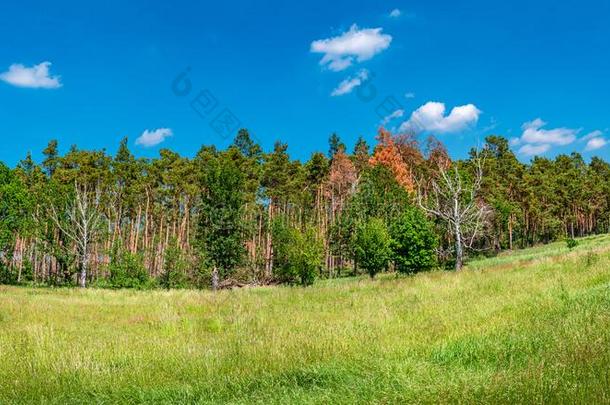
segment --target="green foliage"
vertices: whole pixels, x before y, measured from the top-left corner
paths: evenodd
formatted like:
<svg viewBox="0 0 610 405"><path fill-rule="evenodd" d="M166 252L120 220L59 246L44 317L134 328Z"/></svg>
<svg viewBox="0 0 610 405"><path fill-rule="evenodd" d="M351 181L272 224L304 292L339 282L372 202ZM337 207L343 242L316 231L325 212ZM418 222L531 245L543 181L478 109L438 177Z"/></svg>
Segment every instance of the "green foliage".
<svg viewBox="0 0 610 405"><path fill-rule="evenodd" d="M184 258L181 250L178 246L174 238L166 249L164 258L163 271L158 280L158 285L166 289L177 288L185 288L188 284L187 275L188 263Z"/></svg>
<svg viewBox="0 0 610 405"><path fill-rule="evenodd" d="M42 166L46 172L49 177L53 176L54 173L59 164L58 141L56 140L51 140L43 151L44 159L42 163Z"/></svg>
<svg viewBox="0 0 610 405"><path fill-rule="evenodd" d="M150 287L150 281L148 273L144 265L142 256L139 254L135 254L123 249L120 244L116 244L111 255L111 260L109 266L110 275L109 280L110 286L114 288L131 288L140 289Z"/></svg>
<svg viewBox="0 0 610 405"><path fill-rule="evenodd" d="M31 197L26 187L18 176L17 176L7 167L0 162L0 251L6 259L11 256L16 233L27 233L31 225Z"/></svg>
<svg viewBox="0 0 610 405"><path fill-rule="evenodd" d="M329 148L328 155L329 159L332 159L339 150L345 150L345 145L341 140L339 136L335 133L332 133L330 137L329 138Z"/></svg>
<svg viewBox="0 0 610 405"><path fill-rule="evenodd" d="M0 285L13 285L18 284L18 278L17 271L13 270L3 263L0 263Z"/></svg>
<svg viewBox="0 0 610 405"><path fill-rule="evenodd" d="M397 271L404 273L415 273L433 268L436 264L436 250L438 241L432 225L421 211L414 208L409 208L392 225L390 231L393 241L392 245L393 251L393 257Z"/></svg>
<svg viewBox="0 0 610 405"><path fill-rule="evenodd" d="M372 218L380 218L387 227L398 219L410 203L410 198L405 189L398 184L390 170L381 164L363 169L363 171L356 191L348 200L344 211L330 227L330 246L335 253L354 258L354 240L357 224L367 221Z"/></svg>
<svg viewBox="0 0 610 405"><path fill-rule="evenodd" d="M356 233L354 241L354 251L357 264L369 274L372 279L376 274L386 269L392 257L392 241L390 235L386 226L382 220L377 218L373 218L368 221L358 225L356 229Z"/></svg>
<svg viewBox="0 0 610 405"><path fill-rule="evenodd" d="M566 245L570 250L578 246L578 241L577 241L573 238L570 238L566 239Z"/></svg>
<svg viewBox="0 0 610 405"><path fill-rule="evenodd" d="M371 218L378 218L383 219L386 224L390 224L401 215L404 210L410 203L410 197L406 190L398 184L392 172L386 167L382 165L376 165L366 169L362 175L357 191L349 201L347 214L358 220L365 220Z"/></svg>
<svg viewBox="0 0 610 405"><path fill-rule="evenodd" d="M201 255L207 261L210 268L214 267L218 269L221 278L227 277L243 260L245 250L242 238L244 229L241 215L245 200L244 188L245 180L243 173L234 161L223 155L210 156L206 164L201 168L201 186L202 190L200 208L200 217L197 229L197 241Z"/></svg>
<svg viewBox="0 0 610 405"><path fill-rule="evenodd" d="M295 201L302 190L302 183L303 178L302 171L302 166L299 161L292 161L287 151L288 145L279 141L275 143L273 152L266 155L262 170L261 185L264 196L274 205Z"/></svg>
<svg viewBox="0 0 610 405"><path fill-rule="evenodd" d="M299 283L304 286L313 284L316 277L320 270L323 258L323 244L321 240L318 236L314 227L308 226L303 230L289 225L282 219L275 219L273 226L274 250L274 275L279 281L289 284L294 284Z"/></svg>
<svg viewBox="0 0 610 405"><path fill-rule="evenodd" d="M484 178L476 202L492 211L473 239L473 248L490 255L510 249L610 231L610 164L594 156L588 164L578 153L551 158L537 157L527 164L519 161L506 138L489 136L482 150L473 150L469 158L451 162L441 144L430 140L427 152L419 149L410 138L395 138L396 160L402 160L422 191L411 195L396 182L394 173L382 164L371 165L369 145L360 137L350 155L336 154L346 148L337 135L330 136L328 153L314 152L306 163L291 157L286 143L278 142L266 153L246 129L242 128L226 151L204 145L193 160L167 149L160 150L158 159L135 158L127 138L122 139L113 157L103 150L84 150L73 146L62 156L57 141L48 142L39 165L29 153L12 169L0 164L0 257L6 282L35 280L45 284L63 286L73 284L80 264L77 244L69 233L75 229L66 209L74 200L75 181L91 190L100 185L99 208L102 217L99 235L90 243L90 275L98 280L106 276L101 251L117 239L136 251L132 257L113 258L115 281L128 268L137 274L142 262L163 286L209 286L211 268L218 267L221 279L231 276L241 281L266 280L272 266L278 274L286 269L291 284L303 282L295 267L277 265L279 236L270 238L274 218L283 217L289 224L315 224L315 234L324 240L324 253L332 265L319 271L322 278L360 267L354 250L358 225L377 217L386 225L394 241L392 261L398 271L413 272L433 267L432 242L425 222L410 210L415 195L433 199L432 180L440 177L439 167L457 167L466 187L473 181L475 158L482 157ZM446 223L437 219L434 224L440 252L447 252L455 243ZM180 253L166 242L174 237L181 239ZM54 207L60 226L50 217Z"/></svg>
<svg viewBox="0 0 610 405"><path fill-rule="evenodd" d="M247 158L251 158L258 159L262 154L262 150L260 146L253 141L247 129L240 129L234 140L233 145Z"/></svg>

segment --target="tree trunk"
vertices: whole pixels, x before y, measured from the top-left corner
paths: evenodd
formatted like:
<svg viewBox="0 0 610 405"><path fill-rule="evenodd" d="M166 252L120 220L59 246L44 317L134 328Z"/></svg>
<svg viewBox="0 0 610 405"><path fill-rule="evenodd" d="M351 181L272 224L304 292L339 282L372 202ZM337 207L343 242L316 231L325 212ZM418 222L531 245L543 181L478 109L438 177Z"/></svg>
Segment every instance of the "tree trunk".
<svg viewBox="0 0 610 405"><path fill-rule="evenodd" d="M85 288L86 286L87 271L88 263L88 257L87 252L84 252L83 255L81 263L81 270L79 274L79 285L81 288Z"/></svg>
<svg viewBox="0 0 610 405"><path fill-rule="evenodd" d="M214 266L212 273L212 281L211 279L212 285L212 289L213 291L217 291L218 290L219 282L219 275L218 270L216 266Z"/></svg>
<svg viewBox="0 0 610 405"><path fill-rule="evenodd" d="M266 247L265 259L266 259L265 269L265 273L264 277L266 282L270 280L273 270L273 259L272 236L271 227L273 215L273 200L270 200L268 208L268 219Z"/></svg>
<svg viewBox="0 0 610 405"><path fill-rule="evenodd" d="M460 271L462 269L463 263L463 251L461 233L459 224L455 224L455 230L456 244L455 251L456 255L455 268L456 271Z"/></svg>
<svg viewBox="0 0 610 405"><path fill-rule="evenodd" d="M512 250L513 250L513 226L512 213L509 217L509 224L508 222L509 228L509 249Z"/></svg>

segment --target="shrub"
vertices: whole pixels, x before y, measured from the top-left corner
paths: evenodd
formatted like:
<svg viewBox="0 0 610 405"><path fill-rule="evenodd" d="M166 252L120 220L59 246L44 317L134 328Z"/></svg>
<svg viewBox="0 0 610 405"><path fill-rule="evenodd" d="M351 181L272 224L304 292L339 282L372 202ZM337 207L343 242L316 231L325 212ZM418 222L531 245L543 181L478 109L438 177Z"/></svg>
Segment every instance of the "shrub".
<svg viewBox="0 0 610 405"><path fill-rule="evenodd" d="M566 244L568 248L568 249L572 250L574 248L578 246L578 242L573 238L569 238L566 240Z"/></svg>
<svg viewBox="0 0 610 405"><path fill-rule="evenodd" d="M17 276L16 272L12 271L11 270L7 265L0 263L0 284L8 285L12 285L17 284Z"/></svg>
<svg viewBox="0 0 610 405"><path fill-rule="evenodd" d="M315 278L321 267L323 256L323 244L316 232L315 228L308 226L303 230L287 225L282 220L275 222L273 231L274 239L274 251L275 263L274 274L277 279L283 283L294 284L300 283L301 285L306 286L313 284Z"/></svg>
<svg viewBox="0 0 610 405"><path fill-rule="evenodd" d="M118 288L145 288L149 286L150 279L147 271L143 263L143 257L139 254L135 254L122 250L118 244L113 250L109 267L110 275L109 279L111 287Z"/></svg>
<svg viewBox="0 0 610 405"><path fill-rule="evenodd" d="M180 249L175 240L170 243L165 252L163 270L163 271L158 280L160 286L167 289L174 288L185 288L187 285L187 277L186 272L188 264L184 259Z"/></svg>
<svg viewBox="0 0 610 405"><path fill-rule="evenodd" d="M436 264L436 250L438 243L437 238L432 226L423 213L415 208L412 208L405 211L391 227L393 257L397 271L404 273L415 273L433 268Z"/></svg>
<svg viewBox="0 0 610 405"><path fill-rule="evenodd" d="M372 279L379 272L387 269L388 264L392 257L392 248L391 250L392 241L390 235L386 226L382 220L377 218L372 219L357 226L354 242L354 250L355 258L359 266L365 270Z"/></svg>

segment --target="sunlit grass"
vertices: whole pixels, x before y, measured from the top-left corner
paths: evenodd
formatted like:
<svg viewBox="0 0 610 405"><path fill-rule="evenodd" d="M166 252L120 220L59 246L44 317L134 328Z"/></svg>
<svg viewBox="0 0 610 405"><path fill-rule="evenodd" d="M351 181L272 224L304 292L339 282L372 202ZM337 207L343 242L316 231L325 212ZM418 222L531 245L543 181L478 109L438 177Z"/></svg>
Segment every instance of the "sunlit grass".
<svg viewBox="0 0 610 405"><path fill-rule="evenodd" d="M564 402L597 403L610 402L610 237L585 238L570 252L564 242L472 262L461 274L438 271L410 277L383 276L374 281L364 278L319 283L310 288L273 287L216 293L193 291L123 291L0 287L0 403L36 402L73 403L209 402L314 403L391 402L460 402L509 403Z"/></svg>

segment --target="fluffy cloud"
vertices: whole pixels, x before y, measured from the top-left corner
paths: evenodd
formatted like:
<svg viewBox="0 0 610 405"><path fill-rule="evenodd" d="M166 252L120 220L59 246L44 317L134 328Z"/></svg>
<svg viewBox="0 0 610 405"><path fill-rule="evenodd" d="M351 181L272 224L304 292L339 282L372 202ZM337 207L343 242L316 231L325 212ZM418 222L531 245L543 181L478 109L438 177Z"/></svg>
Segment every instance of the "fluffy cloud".
<svg viewBox="0 0 610 405"><path fill-rule="evenodd" d="M576 139L576 135L581 131L578 129L563 128L549 129L542 129L548 124L539 118L532 121L524 123L522 127L523 133L520 140L525 143L535 144L566 145L573 143Z"/></svg>
<svg viewBox="0 0 610 405"><path fill-rule="evenodd" d="M160 128L152 131L146 130L135 141L136 145L140 145L144 147L151 147L161 143L168 137L172 136L173 134L172 130L168 128Z"/></svg>
<svg viewBox="0 0 610 405"><path fill-rule="evenodd" d="M395 18L400 17L401 13L401 12L398 8L394 9L390 12L389 16Z"/></svg>
<svg viewBox="0 0 610 405"><path fill-rule="evenodd" d="M49 70L51 62L46 61L31 67L27 67L21 64L12 64L7 72L0 74L0 80L18 87L31 88L41 88L52 89L61 87L60 76L51 76Z"/></svg>
<svg viewBox="0 0 610 405"><path fill-rule="evenodd" d="M593 151L601 148L607 145L608 143L609 142L605 139L600 137L595 137L588 140L586 145L585 147L585 151Z"/></svg>
<svg viewBox="0 0 610 405"><path fill-rule="evenodd" d="M530 144L526 144L521 147L518 151L518 153L519 153L526 156L533 156L542 154L548 151L551 147L551 145L547 144L534 145Z"/></svg>
<svg viewBox="0 0 610 405"><path fill-rule="evenodd" d="M523 155L530 156L538 155L547 152L553 146L564 146L572 143L576 140L577 134L582 130L578 129L564 128L544 129L547 123L539 118L525 123L521 126L523 131L521 137L511 141L513 145L522 145L518 152Z"/></svg>
<svg viewBox="0 0 610 405"><path fill-rule="evenodd" d="M585 149L583 150L587 151L593 151L601 148L607 145L608 141L604 137L604 133L600 130L596 130L591 132L579 139L580 142L586 142Z"/></svg>
<svg viewBox="0 0 610 405"><path fill-rule="evenodd" d="M372 28L360 29L355 24L351 26L350 30L336 37L313 41L310 48L311 52L325 54L320 61L321 66L326 66L331 70L336 71L340 71L345 69L352 65L354 61L360 62L368 60L389 47L392 40L392 36L382 33L383 28Z"/></svg>
<svg viewBox="0 0 610 405"><path fill-rule="evenodd" d="M474 105L470 104L454 107L448 115L445 115L446 108L444 103L436 102L428 102L412 113L410 119L402 124L398 130L402 132L412 132L417 133L424 132L447 133L456 133L476 124L482 112Z"/></svg>
<svg viewBox="0 0 610 405"><path fill-rule="evenodd" d="M405 110L399 109L383 118L381 122L381 126L385 126L386 125L391 121L398 118L402 118L404 115L404 111Z"/></svg>
<svg viewBox="0 0 610 405"><path fill-rule="evenodd" d="M332 91L331 96L338 96L350 93L354 89L359 86L369 78L369 72L365 69L361 69L356 76L350 77L344 80Z"/></svg>

